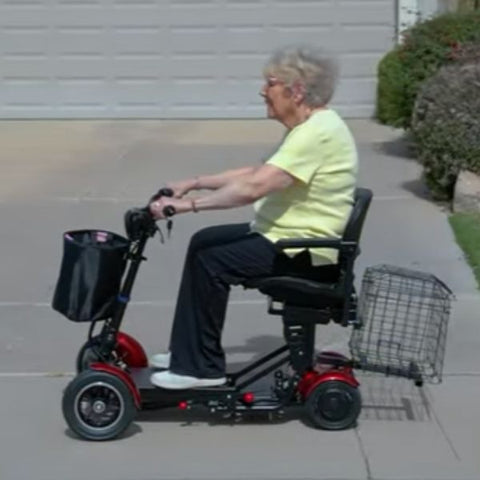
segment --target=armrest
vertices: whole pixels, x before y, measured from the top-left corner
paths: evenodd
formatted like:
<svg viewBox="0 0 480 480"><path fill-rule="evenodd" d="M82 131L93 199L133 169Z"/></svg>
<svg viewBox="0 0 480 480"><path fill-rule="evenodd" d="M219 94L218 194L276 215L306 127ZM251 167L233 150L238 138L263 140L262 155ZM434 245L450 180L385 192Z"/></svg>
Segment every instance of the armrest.
<svg viewBox="0 0 480 480"><path fill-rule="evenodd" d="M353 241L344 241L341 239L317 238L298 238L294 239L281 239L274 244L281 249L294 248L330 248L338 250L343 250L356 249L357 243Z"/></svg>

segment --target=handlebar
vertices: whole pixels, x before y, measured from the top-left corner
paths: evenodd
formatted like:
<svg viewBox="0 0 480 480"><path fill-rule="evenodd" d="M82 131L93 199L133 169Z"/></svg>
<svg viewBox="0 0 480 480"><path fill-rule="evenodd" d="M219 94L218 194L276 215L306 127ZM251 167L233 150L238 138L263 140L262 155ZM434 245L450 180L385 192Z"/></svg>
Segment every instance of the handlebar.
<svg viewBox="0 0 480 480"><path fill-rule="evenodd" d="M125 213L125 227L128 237L132 240L137 240L145 233L149 236L153 236L158 229L155 223L155 220L150 211L149 204L163 196L172 197L174 193L172 189L164 187L151 197L148 204L144 207L140 208L132 208ZM163 215L168 218L173 216L176 212L175 208L170 205L163 208ZM169 219L167 223L167 228L171 229L171 220Z"/></svg>

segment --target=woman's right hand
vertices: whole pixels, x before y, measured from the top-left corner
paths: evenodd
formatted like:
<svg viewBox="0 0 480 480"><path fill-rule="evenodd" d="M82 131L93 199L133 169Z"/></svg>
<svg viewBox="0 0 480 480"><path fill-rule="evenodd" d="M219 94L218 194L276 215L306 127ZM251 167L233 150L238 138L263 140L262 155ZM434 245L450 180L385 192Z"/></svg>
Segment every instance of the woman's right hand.
<svg viewBox="0 0 480 480"><path fill-rule="evenodd" d="M167 183L166 187L172 189L174 198L181 198L190 191L198 188L198 177L193 178L176 182Z"/></svg>

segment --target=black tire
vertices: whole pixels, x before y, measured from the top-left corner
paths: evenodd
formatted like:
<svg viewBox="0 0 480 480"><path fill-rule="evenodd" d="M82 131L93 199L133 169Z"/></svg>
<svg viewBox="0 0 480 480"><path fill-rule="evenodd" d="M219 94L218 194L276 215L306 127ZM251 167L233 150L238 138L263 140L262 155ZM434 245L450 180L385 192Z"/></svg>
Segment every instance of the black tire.
<svg viewBox="0 0 480 480"><path fill-rule="evenodd" d="M99 345L100 347L100 341L99 337L93 337L84 344L81 348L77 356L76 361L76 372L80 373L88 369L91 364L96 362L109 363L113 363L114 359L114 355L112 354L107 358L100 354Z"/></svg>
<svg viewBox="0 0 480 480"><path fill-rule="evenodd" d="M315 427L327 430L343 430L354 426L361 411L361 396L358 388L353 387L344 382L335 380L330 380L322 383L313 390L308 397L305 403L305 408L310 419Z"/></svg>
<svg viewBox="0 0 480 480"><path fill-rule="evenodd" d="M110 440L121 434L132 422L137 412L133 396L127 385L120 378L108 373L88 370L81 373L71 381L64 392L62 404L63 415L70 429L80 437L89 440Z"/></svg>

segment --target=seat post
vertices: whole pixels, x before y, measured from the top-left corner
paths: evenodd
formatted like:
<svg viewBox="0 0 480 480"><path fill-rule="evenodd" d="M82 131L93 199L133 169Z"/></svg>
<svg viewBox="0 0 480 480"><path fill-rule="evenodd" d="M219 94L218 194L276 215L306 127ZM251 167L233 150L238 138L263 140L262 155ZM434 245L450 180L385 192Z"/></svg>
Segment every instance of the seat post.
<svg viewBox="0 0 480 480"><path fill-rule="evenodd" d="M315 330L316 326L315 322L310 319L308 313L306 316L303 308L287 307L285 309L283 317L284 329L284 336L290 351L291 360L292 366L299 375L312 368L315 338Z"/></svg>

